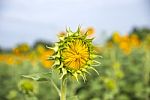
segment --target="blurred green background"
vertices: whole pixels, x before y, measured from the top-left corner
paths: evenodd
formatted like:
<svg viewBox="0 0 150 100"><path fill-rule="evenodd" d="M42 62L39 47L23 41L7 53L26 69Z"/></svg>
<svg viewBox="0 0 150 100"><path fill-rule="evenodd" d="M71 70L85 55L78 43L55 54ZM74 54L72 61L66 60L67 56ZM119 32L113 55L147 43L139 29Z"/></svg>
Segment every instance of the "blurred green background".
<svg viewBox="0 0 150 100"><path fill-rule="evenodd" d="M98 59L102 64L96 68L100 74L100 77L92 71L90 72L93 74L87 75L87 82L83 82L82 78L78 84L75 79L68 80L68 95L67 93L68 100L74 100L70 97L77 96L81 100L149 100L150 96L150 62L150 29L144 28L134 29L129 35L120 35L119 32L114 32L110 38L105 42L103 46L101 45L95 45L95 51L104 58ZM52 51L46 48L45 49L46 45L50 46L53 44L46 42L42 42L38 41L32 47L27 44L21 44L11 49L5 49L1 48L0 53L0 100L23 100L25 95L20 88L19 84L23 84L23 90L30 90L33 94L29 96L27 100L59 100L59 97L57 93L51 83L47 82L35 82L21 78L21 75L25 75L35 73L41 73L50 71L51 67L53 63L52 61L47 61L46 58L54 53ZM53 80L57 83L58 87L60 82L59 77L56 73L52 75ZM93 34L94 30L92 27L87 30ZM28 94L27 92L24 93Z"/></svg>

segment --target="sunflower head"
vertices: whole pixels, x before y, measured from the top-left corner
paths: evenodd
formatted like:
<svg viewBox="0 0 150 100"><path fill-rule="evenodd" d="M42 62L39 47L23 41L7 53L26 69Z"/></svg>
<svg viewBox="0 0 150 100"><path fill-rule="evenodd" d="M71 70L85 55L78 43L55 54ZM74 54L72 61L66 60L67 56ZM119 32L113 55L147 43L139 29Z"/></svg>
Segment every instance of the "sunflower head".
<svg viewBox="0 0 150 100"><path fill-rule="evenodd" d="M94 49L92 42L94 38L88 38L88 33L86 32L83 34L80 29L80 27L77 28L79 29L75 32L73 32L69 29L67 29L65 34L61 35L59 35L59 41L54 44L54 47L48 47L56 52L53 54L54 55L49 57L50 60L54 60L55 63L53 65L54 68L59 69L62 74L61 78L67 76L67 75L71 75L75 77L78 81L78 77L79 75L82 76L83 79L86 80L85 73L89 73L88 70L88 69L92 69L96 71L93 66L97 65L100 63L94 60L97 56L98 57L95 53L93 49Z"/></svg>

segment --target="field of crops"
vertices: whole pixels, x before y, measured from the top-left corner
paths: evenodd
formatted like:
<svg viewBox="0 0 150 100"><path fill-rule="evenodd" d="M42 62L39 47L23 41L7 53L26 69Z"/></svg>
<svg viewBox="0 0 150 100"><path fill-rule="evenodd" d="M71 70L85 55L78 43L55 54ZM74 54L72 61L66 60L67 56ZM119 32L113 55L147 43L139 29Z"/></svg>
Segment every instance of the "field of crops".
<svg viewBox="0 0 150 100"><path fill-rule="evenodd" d="M146 36L137 34L138 33L127 35L121 35L116 31L112 36L107 42L102 45L95 45L95 48L94 48L98 55L103 57L96 59L102 64L96 67L95 67L100 74L101 75L97 75L94 71L90 71L91 74L87 74L87 81L85 82L79 78L79 83L73 78L67 81L67 100L150 100L150 62L150 36L148 33ZM32 80L25 79L20 75L26 75L36 73L41 73L50 72L53 61L47 60L48 56L52 55L53 51L46 48L46 44L38 43L33 47L32 47L27 44L22 44L12 49L7 51L3 50L0 51L0 100L59 100L59 96L58 96L57 92L51 83L46 81L41 81L37 82ZM55 70L51 76L50 76L57 85L60 86L59 75ZM19 88L22 82L24 86L24 90ZM140 34L145 34L141 32Z"/></svg>

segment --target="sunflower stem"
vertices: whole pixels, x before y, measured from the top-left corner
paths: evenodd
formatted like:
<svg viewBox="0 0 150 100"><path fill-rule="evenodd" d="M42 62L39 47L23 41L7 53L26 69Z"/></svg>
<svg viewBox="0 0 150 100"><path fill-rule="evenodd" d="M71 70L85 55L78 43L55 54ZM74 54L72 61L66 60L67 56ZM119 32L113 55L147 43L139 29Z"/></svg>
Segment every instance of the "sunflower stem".
<svg viewBox="0 0 150 100"><path fill-rule="evenodd" d="M60 100L66 100L66 84L67 86L66 82L67 84L66 79L64 76L61 81L61 91Z"/></svg>

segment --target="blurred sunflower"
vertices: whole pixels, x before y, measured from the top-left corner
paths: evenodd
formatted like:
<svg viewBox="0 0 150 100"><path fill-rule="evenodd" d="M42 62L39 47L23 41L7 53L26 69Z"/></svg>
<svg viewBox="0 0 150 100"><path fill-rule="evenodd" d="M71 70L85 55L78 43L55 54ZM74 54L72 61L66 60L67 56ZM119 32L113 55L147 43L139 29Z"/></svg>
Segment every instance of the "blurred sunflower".
<svg viewBox="0 0 150 100"><path fill-rule="evenodd" d="M51 50L45 50L45 52L43 52L39 58L40 58L40 61L44 68L51 68L51 67L53 63L53 61L50 61L44 58L47 58L48 56L53 54L53 51Z"/></svg>
<svg viewBox="0 0 150 100"><path fill-rule="evenodd" d="M38 93L38 85L36 81L25 79L21 80L20 80L18 84L18 87L20 91L21 92L25 94L30 95L30 96Z"/></svg>
<svg viewBox="0 0 150 100"><path fill-rule="evenodd" d="M86 73L88 73L87 69L92 69L96 71L98 73L93 67L94 64L94 66L99 64L99 62L94 60L94 58L98 57L95 53L93 49L94 49L92 42L94 38L87 38L88 36L88 32L87 32L84 34L83 35L81 31L79 27L78 30L75 32L73 32L69 29L68 28L65 34L60 36L59 39L59 41L55 43L55 46L53 48L49 47L49 48L54 50L55 51L54 55L49 57L50 60L54 60L54 62L53 67L59 69L62 74L61 78L65 76L70 74L76 78L78 81L78 75L83 76L81 77L85 80L86 79L85 74Z"/></svg>
<svg viewBox="0 0 150 100"><path fill-rule="evenodd" d="M122 51L126 54L127 54L127 55L131 53L131 48L129 42L124 42L124 41L120 43L119 46Z"/></svg>
<svg viewBox="0 0 150 100"><path fill-rule="evenodd" d="M113 42L115 43L119 43L121 41L121 37L119 32L114 32L112 38Z"/></svg>
<svg viewBox="0 0 150 100"><path fill-rule="evenodd" d="M139 47L140 45L140 41L137 35L136 34L132 34L130 37L130 42L132 47Z"/></svg>
<svg viewBox="0 0 150 100"><path fill-rule="evenodd" d="M93 27L89 27L88 26L87 31L88 36L90 36L95 33L95 31Z"/></svg>

